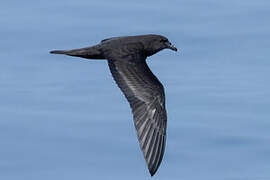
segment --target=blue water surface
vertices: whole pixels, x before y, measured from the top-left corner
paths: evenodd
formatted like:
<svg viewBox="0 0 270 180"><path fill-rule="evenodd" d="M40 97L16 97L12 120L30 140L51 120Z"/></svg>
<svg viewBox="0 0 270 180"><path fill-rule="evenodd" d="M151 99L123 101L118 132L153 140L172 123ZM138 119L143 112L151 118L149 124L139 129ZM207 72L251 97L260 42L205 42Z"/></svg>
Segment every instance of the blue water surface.
<svg viewBox="0 0 270 180"><path fill-rule="evenodd" d="M270 0L225 0L215 1L181 0L163 1L159 0L139 1L116 0L112 1L99 0L53 1L29 0L25 1L13 0L2 0L0 8L0 168L0 180L74 180L80 179L127 180L150 179L146 165L139 147L129 105L111 77L106 61L89 61L73 57L52 55L47 52L53 49L71 49L93 45L105 38L116 36L146 34L152 33L165 35L181 50L176 53L169 50L165 50L149 58L148 63L152 70L164 85L166 92L168 119L168 131L167 144L164 159L156 175L151 179L162 180L270 180L270 20Z"/></svg>

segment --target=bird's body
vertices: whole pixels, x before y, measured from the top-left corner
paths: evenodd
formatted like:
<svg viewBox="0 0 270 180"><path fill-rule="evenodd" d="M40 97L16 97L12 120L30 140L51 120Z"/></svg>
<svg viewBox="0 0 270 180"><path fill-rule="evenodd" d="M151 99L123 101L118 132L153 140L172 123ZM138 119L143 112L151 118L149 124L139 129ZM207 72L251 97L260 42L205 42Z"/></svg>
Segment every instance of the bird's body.
<svg viewBox="0 0 270 180"><path fill-rule="evenodd" d="M90 59L107 59L109 67L115 81L126 97L131 107L133 115L134 123L142 152L147 163L150 174L153 175L157 170L162 160L164 152L166 137L167 115L165 105L165 95L163 86L153 73L151 71L146 63L146 58L166 48L176 51L178 50L170 43L166 37L158 35L142 35L140 36L135 36L115 37L102 40L100 43L94 46L85 48L70 50L51 51L51 53L58 54L63 54Z"/></svg>

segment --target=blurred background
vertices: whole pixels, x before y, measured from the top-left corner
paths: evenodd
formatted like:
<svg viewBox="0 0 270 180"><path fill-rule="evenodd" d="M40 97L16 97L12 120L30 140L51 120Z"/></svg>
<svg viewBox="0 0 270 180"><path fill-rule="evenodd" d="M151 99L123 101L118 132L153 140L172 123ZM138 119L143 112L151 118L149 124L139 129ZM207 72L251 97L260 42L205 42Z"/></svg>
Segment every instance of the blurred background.
<svg viewBox="0 0 270 180"><path fill-rule="evenodd" d="M69 0L65 1L17 0L2 0L0 10L0 148L0 180L30 180L119 179L127 179L131 180L151 179L139 147L129 105L111 77L106 61L90 61L78 58L48 54L50 50L78 48L93 45L108 37L117 36L147 34L151 33L164 35L181 50L176 53L166 49L148 59L149 66L164 85L166 92L168 119L168 129L167 144L163 161L157 173L152 179L184 180L270 180L270 59L270 22L270 0L223 0L219 1L179 0L165 1L157 0L141 1Z"/></svg>

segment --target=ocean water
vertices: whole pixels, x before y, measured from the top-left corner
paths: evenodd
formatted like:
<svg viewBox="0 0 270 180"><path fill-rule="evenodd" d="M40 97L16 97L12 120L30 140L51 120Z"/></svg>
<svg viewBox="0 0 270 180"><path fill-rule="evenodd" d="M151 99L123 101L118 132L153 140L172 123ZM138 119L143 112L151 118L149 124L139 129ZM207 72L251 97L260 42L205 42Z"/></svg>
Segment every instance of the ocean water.
<svg viewBox="0 0 270 180"><path fill-rule="evenodd" d="M10 0L2 0L0 10L0 122L0 180L47 180L102 179L106 180L117 179L150 179L148 171L139 147L129 105L111 77L106 61L90 61L78 58L48 54L49 50L78 48L96 44L102 39L114 36L132 35L153 33L165 35L181 50L176 53L169 50L165 50L151 57L147 60L151 69L164 85L166 92L168 119L167 144L163 161L156 175L151 179L186 180L270 180L270 20L270 1L237 0L205 1L192 0L168 1L153 0L145 1L107 1L103 0L51 1L30 0L26 1Z"/></svg>

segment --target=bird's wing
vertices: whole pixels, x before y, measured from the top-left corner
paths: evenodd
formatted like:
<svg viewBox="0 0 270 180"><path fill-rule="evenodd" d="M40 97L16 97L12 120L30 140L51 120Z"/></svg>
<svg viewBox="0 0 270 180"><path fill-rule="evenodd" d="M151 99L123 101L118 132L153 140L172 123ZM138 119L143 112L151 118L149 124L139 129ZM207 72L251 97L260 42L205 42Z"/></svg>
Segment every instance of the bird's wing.
<svg viewBox="0 0 270 180"><path fill-rule="evenodd" d="M112 74L114 79L122 91L129 102L132 109L133 116L138 138L142 152L147 163L150 174L153 175L157 170L162 160L164 152L166 137L167 116L165 106L165 98L164 89L162 85L156 77L151 71L145 61L135 62L137 63L132 63L129 61L118 61L108 60L110 70Z"/></svg>

